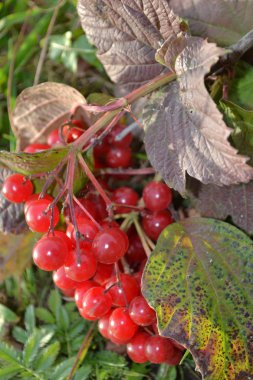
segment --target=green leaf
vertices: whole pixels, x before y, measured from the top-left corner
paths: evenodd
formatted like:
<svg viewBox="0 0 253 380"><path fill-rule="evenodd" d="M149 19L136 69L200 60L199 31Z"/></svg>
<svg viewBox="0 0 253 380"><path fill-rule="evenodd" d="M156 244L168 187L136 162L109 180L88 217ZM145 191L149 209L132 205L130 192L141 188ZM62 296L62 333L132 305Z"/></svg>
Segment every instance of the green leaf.
<svg viewBox="0 0 253 380"><path fill-rule="evenodd" d="M41 307L37 307L35 311L36 317L40 319L42 321L46 323L53 324L55 323L55 319L53 315L46 309Z"/></svg>
<svg viewBox="0 0 253 380"><path fill-rule="evenodd" d="M60 294L57 290L52 290L50 293L48 301L48 306L51 311L56 318L58 316L58 312L61 307L62 304Z"/></svg>
<svg viewBox="0 0 253 380"><path fill-rule="evenodd" d="M101 72L105 71L104 70L103 66L96 56L96 50L88 41L86 36L82 35L73 43L73 47L78 55L79 56L85 61L89 63L89 64L97 69Z"/></svg>
<svg viewBox="0 0 253 380"><path fill-rule="evenodd" d="M227 124L234 129L231 135L231 138L235 146L239 151L240 153L250 157L249 164L253 165L253 112L242 108L236 104L230 101L223 100L219 102L224 112Z"/></svg>
<svg viewBox="0 0 253 380"><path fill-rule="evenodd" d="M157 374L157 376L156 380L176 380L177 378L177 371L175 366L169 366L165 364L161 364L159 370Z"/></svg>
<svg viewBox="0 0 253 380"><path fill-rule="evenodd" d="M59 353L60 349L60 343L56 341L48 346L44 349L42 351L39 355L36 361L35 366L36 370L42 371L47 369L53 365Z"/></svg>
<svg viewBox="0 0 253 380"><path fill-rule="evenodd" d="M90 379L90 377L89 377L93 370L91 365L87 364L85 364L77 371L74 377L74 380L83 380Z"/></svg>
<svg viewBox="0 0 253 380"><path fill-rule="evenodd" d="M12 331L12 335L15 339L16 340L20 343L25 344L26 341L28 337L28 333L24 329L17 326L16 325Z"/></svg>
<svg viewBox="0 0 253 380"><path fill-rule="evenodd" d="M51 373L52 379L62 380L66 380L67 375L69 374L76 359L77 358L73 357L72 358L65 360L55 367L54 372Z"/></svg>
<svg viewBox="0 0 253 380"><path fill-rule="evenodd" d="M117 367L124 368L126 365L126 359L122 356L121 356L114 352L110 351L100 351L96 354L95 358L95 362L100 365L113 367Z"/></svg>
<svg viewBox="0 0 253 380"><path fill-rule="evenodd" d="M56 318L57 324L61 330L67 331L69 329L70 325L69 316L66 310L62 305L57 311L57 314Z"/></svg>
<svg viewBox="0 0 253 380"><path fill-rule="evenodd" d="M27 175L43 173L53 170L67 154L69 150L69 147L62 148L56 148L36 153L16 153L5 151L0 151L0 164L7 166L10 170L21 173Z"/></svg>
<svg viewBox="0 0 253 380"><path fill-rule="evenodd" d="M26 310L25 313L24 322L26 329L29 332L27 333L32 333L36 325L35 316L35 310L33 305L29 305Z"/></svg>
<svg viewBox="0 0 253 380"><path fill-rule="evenodd" d="M253 254L252 241L242 232L233 226L217 220L200 218L188 218L184 222L172 224L163 231L158 240L157 246L150 256L144 272L142 288L143 294L150 304L157 312L159 332L164 336L172 338L185 346L192 354L197 366L204 378L209 380L214 379L230 380L245 378L251 374L253 369L253 353L250 344L252 336L252 317L253 313L252 300L252 276Z"/></svg>
<svg viewBox="0 0 253 380"><path fill-rule="evenodd" d="M17 378L13 375L17 375L19 371L20 367L20 365L16 365L14 364L12 365L4 368L0 368L0 377L2 380L4 376L11 375L13 376L12 378L12 379Z"/></svg>
<svg viewBox="0 0 253 380"><path fill-rule="evenodd" d="M45 329L46 330L42 329L39 330L35 329L31 335L28 338L25 344L23 352L23 358L25 365L28 365L33 362L37 355L38 355L39 349L45 346L51 339L54 334L54 332L49 332Z"/></svg>
<svg viewBox="0 0 253 380"><path fill-rule="evenodd" d="M4 305L0 304L0 337L2 334L4 325L6 324L17 323L19 320L19 318L14 312Z"/></svg>
<svg viewBox="0 0 253 380"><path fill-rule="evenodd" d="M21 362L19 353L13 348L9 345L3 342L0 342L0 361L3 361L10 364L18 364Z"/></svg>
<svg viewBox="0 0 253 380"><path fill-rule="evenodd" d="M229 87L229 100L239 105L244 108L253 109L253 93L252 89L253 85L253 66L248 64L245 62L240 62L236 68L236 73L235 77L231 83Z"/></svg>

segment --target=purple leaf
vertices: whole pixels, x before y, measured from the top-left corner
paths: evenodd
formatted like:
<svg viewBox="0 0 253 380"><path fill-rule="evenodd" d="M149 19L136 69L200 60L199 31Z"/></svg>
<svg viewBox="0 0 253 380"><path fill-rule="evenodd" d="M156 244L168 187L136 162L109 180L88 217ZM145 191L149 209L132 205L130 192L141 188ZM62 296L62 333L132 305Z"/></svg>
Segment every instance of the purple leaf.
<svg viewBox="0 0 253 380"><path fill-rule="evenodd" d="M142 1L134 0L90 0L92 1L79 0L78 6L78 10L82 25L89 39L98 49L98 57L104 65L111 79L115 82L122 85L122 92L130 91L138 87L166 70L163 66L158 63L155 58L156 51L166 39L175 38L181 33L181 20L173 14L168 5L168 1L164 0L146 0Z"/></svg>
<svg viewBox="0 0 253 380"><path fill-rule="evenodd" d="M243 156L238 155L236 150L229 143L227 139L231 131L225 124L219 111L205 88L204 77L209 71L220 55L224 54L224 50L198 37L190 37L187 41L187 46L177 58L175 64L175 70L178 75L178 80L170 84L154 95L144 109L143 118L146 131L145 144L149 159L156 170L159 171L169 185L183 194L185 190L185 179L186 173L204 183L214 183L218 185L229 185L248 181L253 178L253 169L246 164L247 158Z"/></svg>

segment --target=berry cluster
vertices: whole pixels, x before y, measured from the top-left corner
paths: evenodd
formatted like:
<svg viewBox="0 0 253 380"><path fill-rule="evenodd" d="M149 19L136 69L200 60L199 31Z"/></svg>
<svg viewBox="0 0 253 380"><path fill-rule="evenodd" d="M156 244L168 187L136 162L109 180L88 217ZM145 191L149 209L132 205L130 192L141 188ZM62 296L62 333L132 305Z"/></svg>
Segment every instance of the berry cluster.
<svg viewBox="0 0 253 380"><path fill-rule="evenodd" d="M33 247L33 261L41 270L53 272L53 282L66 296L74 298L81 317L91 321L98 320L98 328L102 336L116 344L124 344L130 358L137 363L145 362L179 364L184 348L172 340L159 336L156 325L156 314L141 294L141 277L146 261L147 250L153 247L162 230L174 221L168 208L172 201L172 192L163 182L152 181L145 185L141 196L130 186L111 187L106 179L96 178L106 195L106 200L110 199L113 213L108 215L108 206L103 195L91 184L86 185L73 205L69 204L63 209L64 223L60 219L59 203L49 194L33 194L33 182L20 174L13 174L5 180L2 191L4 195L9 201L18 203L25 202L24 207L25 218L30 230L44 234ZM130 165L132 158L131 144L132 138L131 133L124 134L124 126L118 125L93 149L95 167L125 168ZM65 125L62 132L66 143L72 142L80 136L84 127L73 119L71 128ZM58 129L49 135L47 147L37 144L26 148L25 152L35 152L61 143Z"/></svg>

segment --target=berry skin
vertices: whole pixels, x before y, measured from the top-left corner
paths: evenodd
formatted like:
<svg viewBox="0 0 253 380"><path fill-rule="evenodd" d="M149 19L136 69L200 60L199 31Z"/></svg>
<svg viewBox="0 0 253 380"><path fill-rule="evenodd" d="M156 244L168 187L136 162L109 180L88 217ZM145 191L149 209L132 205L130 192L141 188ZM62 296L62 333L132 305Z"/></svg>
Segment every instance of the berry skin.
<svg viewBox="0 0 253 380"><path fill-rule="evenodd" d="M50 221L51 213L50 209L46 214L45 212L51 203L51 201L47 199L43 198L45 199L42 199L31 201L30 205L27 210L25 214L25 218L28 225L31 230L34 231L43 233L47 232L50 226ZM53 213L53 226L55 227L59 220L59 211L57 207L58 206L54 206Z"/></svg>
<svg viewBox="0 0 253 380"><path fill-rule="evenodd" d="M114 147L109 150L105 156L105 160L108 167L113 168L126 168L130 166L132 155L131 148L129 147L122 148L120 147Z"/></svg>
<svg viewBox="0 0 253 380"><path fill-rule="evenodd" d="M36 153L47 150L51 148L51 146L47 144L39 144L35 143L37 144L31 144L27 146L24 150L24 152L29 153Z"/></svg>
<svg viewBox="0 0 253 380"><path fill-rule="evenodd" d="M139 332L131 339L127 345L127 351L128 355L131 359L132 360L137 363L142 363L147 362L148 359L147 359L145 351L147 339L149 338L149 334L145 332Z"/></svg>
<svg viewBox="0 0 253 380"><path fill-rule="evenodd" d="M149 237L154 240L157 240L160 234L163 230L166 227L172 223L173 223L173 220L170 212L166 210L162 210L164 211L160 211L152 213L147 213L143 216L142 221L142 226L145 232L148 236Z"/></svg>
<svg viewBox="0 0 253 380"><path fill-rule="evenodd" d="M97 268L95 276L94 275L93 280L102 286L109 281L109 279L113 276L115 268L113 264L106 264L98 263L97 266Z"/></svg>
<svg viewBox="0 0 253 380"><path fill-rule="evenodd" d="M35 264L41 269L45 271L51 271L59 269L64 263L66 257L68 253L68 248L66 243L60 238L56 236L47 236L49 237L44 237L37 242L33 249L33 259Z"/></svg>
<svg viewBox="0 0 253 380"><path fill-rule="evenodd" d="M66 276L75 281L80 282L85 281L91 278L95 274L97 265L97 262L92 251L82 248L80 251L81 255L80 256L80 263L77 262L77 255L75 250L70 251L67 258L65 262L65 268Z"/></svg>
<svg viewBox="0 0 253 380"><path fill-rule="evenodd" d="M83 298L87 291L92 288L95 287L99 286L98 285L95 281L91 280L86 280L88 281L84 281L80 286L81 287L76 288L74 296L77 307L80 309L82 308Z"/></svg>
<svg viewBox="0 0 253 380"><path fill-rule="evenodd" d="M130 317L127 309L125 308L116 308L112 313L109 320L109 333L111 337L117 340L119 341L117 342L122 342L127 343L134 335L137 331L138 330L138 326L134 323Z"/></svg>
<svg viewBox="0 0 253 380"><path fill-rule="evenodd" d="M149 183L144 187L143 194L143 198L146 208L153 212L167 209L170 204L172 200L172 192L170 188L165 184L160 182L154 182L154 181Z"/></svg>
<svg viewBox="0 0 253 380"><path fill-rule="evenodd" d="M145 354L146 354L148 360L152 363L159 364L164 362L170 358L173 357L175 350L174 352L174 347L170 340L160 336L156 335L155 336L151 336L147 339L146 344Z"/></svg>
<svg viewBox="0 0 253 380"><path fill-rule="evenodd" d="M55 236L59 238L64 241L67 246L68 250L71 250L73 247L71 240L69 239L65 232L56 230L53 230L55 231L51 234L49 236ZM43 236L43 238L48 236L48 235L47 234Z"/></svg>
<svg viewBox="0 0 253 380"><path fill-rule="evenodd" d="M76 220L77 222L78 229L81 235L79 242L81 248L91 248L92 244L92 242L97 234L98 233L98 229L96 225L90 220L87 218L81 217ZM69 223L69 224L67 228L66 234L71 240L74 245L76 244L76 240L74 228L73 224Z"/></svg>
<svg viewBox="0 0 253 380"><path fill-rule="evenodd" d="M119 206L115 208L116 213L128 213L132 211L131 207L124 207L124 205L132 206L136 206L138 201L138 193L133 190L132 188L128 187L119 187L121 188L116 189L112 194L111 200L115 203L117 204L121 204L123 206Z"/></svg>
<svg viewBox="0 0 253 380"><path fill-rule="evenodd" d="M78 139L83 133L83 132L84 131L74 127L72 128L71 128L68 126L64 126L63 129L63 136L67 143L71 143Z"/></svg>
<svg viewBox="0 0 253 380"><path fill-rule="evenodd" d="M27 201L28 198L32 195L33 191L33 185L31 181L27 179L26 178L26 177L20 174L12 174L6 178L3 184L2 193L7 200L13 203L21 203Z"/></svg>
<svg viewBox="0 0 253 380"><path fill-rule="evenodd" d="M84 198L78 198L78 200L82 205L91 215L96 221L97 217L97 213L96 208L94 204L91 200ZM77 219L88 219L90 220L86 214L84 212L79 206L76 202L74 205L74 209L75 215ZM67 220L69 221L70 216L70 212L68 206L64 211L64 215Z"/></svg>
<svg viewBox="0 0 253 380"><path fill-rule="evenodd" d="M121 273L120 278L121 286L115 284L117 281L117 280L116 276L112 277L108 283L106 284L106 288L109 289L108 293L111 295L113 304L115 306L119 306L123 307L127 306L126 302L130 303L133 298L137 297L140 293L140 288L135 278L132 276L128 274ZM114 284L116 285L112 286Z"/></svg>
<svg viewBox="0 0 253 380"><path fill-rule="evenodd" d="M168 357L166 361L164 362L167 364L171 366L174 366L179 364L182 358L183 354L182 350L178 349L175 346L174 349L174 354L172 356Z"/></svg>
<svg viewBox="0 0 253 380"><path fill-rule="evenodd" d="M129 133L119 140L117 137L125 128L123 125L116 125L111 131L104 139L105 141L109 146L112 145L115 147L121 147L119 148L129 147L132 141L133 136L131 135L133 134Z"/></svg>
<svg viewBox="0 0 253 380"><path fill-rule="evenodd" d="M80 309L78 309L81 316L85 319L90 321L94 321L98 319L95 317L91 317L88 315L87 314L81 307Z"/></svg>
<svg viewBox="0 0 253 380"><path fill-rule="evenodd" d="M105 264L112 264L116 262L126 253L127 249L127 243L128 239L125 233L115 226L111 228L106 228L102 231L98 232L93 242L92 247L95 255L98 261Z"/></svg>
<svg viewBox="0 0 253 380"><path fill-rule="evenodd" d="M110 339L109 330L109 319L112 311L110 309L110 311L99 319L98 324L98 329L100 333L104 338L109 339Z"/></svg>
<svg viewBox="0 0 253 380"><path fill-rule="evenodd" d="M59 129L54 129L56 130L51 131L47 138L47 144L52 147L52 146L56 146L57 144L57 146L62 145L62 141L61 141L59 133Z"/></svg>
<svg viewBox="0 0 253 380"><path fill-rule="evenodd" d="M128 263L135 269L139 266L139 262L140 263L146 258L146 254L140 239L137 233L135 232L128 235L129 239L129 247L125 257L126 258Z"/></svg>
<svg viewBox="0 0 253 380"><path fill-rule="evenodd" d="M147 302L142 296L138 296L133 299L130 304L129 309L129 314L131 318L137 325L142 326L146 326L150 325L155 322L156 318L156 314L154 310L150 308L150 307Z"/></svg>
<svg viewBox="0 0 253 380"><path fill-rule="evenodd" d="M75 281L66 276L64 266L61 267L53 273L53 280L56 286L60 289L66 291L64 290L69 290L74 289L80 286L82 286L82 283L78 282Z"/></svg>
<svg viewBox="0 0 253 380"><path fill-rule="evenodd" d="M94 318L92 317L100 318L107 313L108 313L111 308L112 304L111 296L107 293L105 293L105 291L103 287L93 287L86 292L83 298L82 311L88 316Z"/></svg>
<svg viewBox="0 0 253 380"><path fill-rule="evenodd" d="M26 214L27 211L32 201L36 200L40 200L39 199L40 194L39 193L35 193L35 194L30 195L26 201L24 205L24 213ZM46 199L51 201L50 203L52 202L54 198L48 194L44 194L46 195L42 198L40 199Z"/></svg>

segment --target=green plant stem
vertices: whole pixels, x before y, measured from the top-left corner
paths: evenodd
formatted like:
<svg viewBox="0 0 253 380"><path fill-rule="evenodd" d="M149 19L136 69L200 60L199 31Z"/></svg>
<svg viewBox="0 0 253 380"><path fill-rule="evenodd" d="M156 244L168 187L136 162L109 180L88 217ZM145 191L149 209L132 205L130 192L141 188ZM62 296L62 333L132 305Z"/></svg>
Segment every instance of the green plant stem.
<svg viewBox="0 0 253 380"><path fill-rule="evenodd" d="M87 353L94 334L94 331L96 324L97 323L93 322L90 327L86 335L85 336L81 346L79 350L74 364L68 377L67 376L67 380L71 380L75 374L80 365L85 357Z"/></svg>

